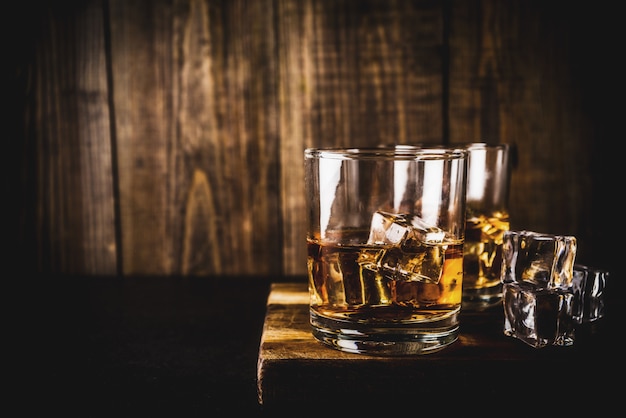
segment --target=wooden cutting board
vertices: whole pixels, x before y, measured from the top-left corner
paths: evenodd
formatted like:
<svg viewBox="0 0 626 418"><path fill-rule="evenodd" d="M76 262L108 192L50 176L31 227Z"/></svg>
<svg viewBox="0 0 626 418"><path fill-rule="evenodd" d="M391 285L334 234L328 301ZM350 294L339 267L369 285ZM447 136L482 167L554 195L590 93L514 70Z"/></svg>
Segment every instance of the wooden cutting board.
<svg viewBox="0 0 626 418"><path fill-rule="evenodd" d="M417 397L431 401L441 401L490 397L506 400L515 392L545 392L550 385L565 386L579 382L589 390L598 386L594 382L601 381L605 366L611 357L605 350L607 344L597 330L580 332L573 347L548 347L536 349L503 334L503 312L499 307L488 312L462 314L460 339L449 347L439 352L421 356L399 357L382 357L345 353L325 346L314 339L309 328L308 291L305 283L275 283L271 286L260 345L257 367L257 390L259 403L267 407L288 408L294 404L314 405L324 399L340 399L344 405L355 405L364 401L373 408L393 402L394 408L413 406Z"/></svg>

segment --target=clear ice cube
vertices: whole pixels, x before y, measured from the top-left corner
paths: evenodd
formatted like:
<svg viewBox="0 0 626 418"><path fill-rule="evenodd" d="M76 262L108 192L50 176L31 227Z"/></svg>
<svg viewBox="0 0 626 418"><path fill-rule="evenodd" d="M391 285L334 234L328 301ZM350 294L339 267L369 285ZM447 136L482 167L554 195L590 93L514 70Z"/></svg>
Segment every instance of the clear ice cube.
<svg viewBox="0 0 626 418"><path fill-rule="evenodd" d="M415 215L403 214L394 214L381 211L377 211L372 218L369 236L367 244L376 247L364 249L359 258L359 263L362 268L378 272L385 278L400 281L416 281L437 284L440 280L444 262L445 240L445 231L427 224L424 220Z"/></svg>
<svg viewBox="0 0 626 418"><path fill-rule="evenodd" d="M413 233L415 238L420 242L424 243L428 245L434 245L443 243L445 238L445 232L439 228L434 226L428 225L424 220L417 216L411 216L410 221Z"/></svg>
<svg viewBox="0 0 626 418"><path fill-rule="evenodd" d="M552 289L538 288L529 283L519 282L512 282L503 284L504 328L504 334L518 339L535 348L540 348L548 345L569 346L574 343L574 328L575 322L572 314L574 302L574 297L573 293L559 289Z"/></svg>
<svg viewBox="0 0 626 418"><path fill-rule="evenodd" d="M573 292L575 297L574 320L579 324L593 322L603 317L605 313L605 305L604 294L606 285L609 275L607 271L593 268L583 265L575 264L573 274Z"/></svg>
<svg viewBox="0 0 626 418"><path fill-rule="evenodd" d="M572 286L574 260L576 255L577 243L576 238L572 236L556 235L526 231L505 231L503 237L503 262L501 278L502 283L526 283L534 285L538 289L554 289L571 290Z"/></svg>
<svg viewBox="0 0 626 418"><path fill-rule="evenodd" d="M576 252L576 241L575 237L545 234L526 231L508 231L504 233L503 264L500 278L503 284L504 334L519 339L536 348L548 345L568 346L574 343L576 325L596 321L604 316L604 294L609 272L574 263Z"/></svg>
<svg viewBox="0 0 626 418"><path fill-rule="evenodd" d="M410 220L407 215L394 214L378 211L373 214L370 227L370 232L368 240L368 244L374 244L378 245L383 244L387 244L396 245L402 242L410 232L411 229Z"/></svg>

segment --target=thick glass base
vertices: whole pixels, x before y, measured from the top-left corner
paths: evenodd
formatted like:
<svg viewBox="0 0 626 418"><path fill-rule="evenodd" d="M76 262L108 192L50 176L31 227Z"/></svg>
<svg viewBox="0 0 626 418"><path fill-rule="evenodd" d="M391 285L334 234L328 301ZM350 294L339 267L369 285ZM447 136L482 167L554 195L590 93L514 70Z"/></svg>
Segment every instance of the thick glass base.
<svg viewBox="0 0 626 418"><path fill-rule="evenodd" d="M352 353L385 356L400 356L421 355L437 352L454 343L458 338L459 330L458 311L436 321L382 324L378 322L374 324L370 323L342 321L321 316L311 310L310 317L313 335L319 341L333 348L346 352Z"/></svg>
<svg viewBox="0 0 626 418"><path fill-rule="evenodd" d="M502 304L502 285L478 289L463 289L462 304L462 311L481 311L493 308Z"/></svg>

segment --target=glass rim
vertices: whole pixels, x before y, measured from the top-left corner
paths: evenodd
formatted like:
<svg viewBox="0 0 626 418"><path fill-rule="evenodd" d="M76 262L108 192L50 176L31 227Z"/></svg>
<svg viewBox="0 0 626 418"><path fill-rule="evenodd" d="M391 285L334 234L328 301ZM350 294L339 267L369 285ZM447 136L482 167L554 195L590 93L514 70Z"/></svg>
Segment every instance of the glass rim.
<svg viewBox="0 0 626 418"><path fill-rule="evenodd" d="M497 143L477 142L470 142L466 143L456 144L470 150L475 149L509 149L512 147L511 144L505 143Z"/></svg>
<svg viewBox="0 0 626 418"><path fill-rule="evenodd" d="M397 144L394 146L405 147L435 148L451 148L474 149L499 149L512 148L513 146L512 144L504 142L502 143L491 143L484 141L468 141L466 142L459 142L446 145L444 144L425 143L405 144Z"/></svg>
<svg viewBox="0 0 626 418"><path fill-rule="evenodd" d="M456 142L448 145L442 144L424 144L420 143L410 144L402 144L388 145L391 146L413 148L459 148L473 150L479 149L498 150L502 150L507 149L512 150L514 145L507 142L500 142L496 143L484 141L468 141L466 142Z"/></svg>
<svg viewBox="0 0 626 418"><path fill-rule="evenodd" d="M462 147L450 146L431 146L409 145L391 145L387 146L345 147L316 147L306 148L304 152L306 158L321 158L345 160L363 160L376 159L409 160L448 159L450 160L461 159L467 159L469 152Z"/></svg>

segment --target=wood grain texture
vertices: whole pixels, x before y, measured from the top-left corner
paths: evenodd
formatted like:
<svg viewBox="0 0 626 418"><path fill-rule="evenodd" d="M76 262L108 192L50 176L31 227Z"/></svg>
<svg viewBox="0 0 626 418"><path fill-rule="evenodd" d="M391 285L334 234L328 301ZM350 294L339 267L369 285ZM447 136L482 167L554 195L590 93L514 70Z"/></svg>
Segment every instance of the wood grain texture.
<svg viewBox="0 0 626 418"><path fill-rule="evenodd" d="M601 99L616 81L613 61L616 25L607 24L609 10L572 5L564 7L533 0L414 1L348 0L191 0L55 2L28 0L19 4L23 47L11 49L19 85L8 94L20 123L16 127L19 178L12 186L19 222L10 232L23 254L14 259L36 272L141 275L303 275L306 271L303 177L303 150L312 146L361 146L385 143L455 143L473 140L514 143L519 155L512 181L511 212L513 228L577 235L580 261L611 270L617 268L615 253L595 243L616 241L604 223L606 208L616 207L616 195L602 190L616 176L604 150L616 136L617 107Z"/></svg>
<svg viewBox="0 0 626 418"><path fill-rule="evenodd" d="M503 314L500 308L479 314L462 314L460 339L440 352L421 356L395 357L380 357L346 353L326 347L314 339L310 331L308 301L309 296L306 283L274 283L270 290L257 367L257 382L259 402L269 408L286 408L296 404L337 400L333 407L364 408L389 407L390 399L397 408L414 406L422 402L473 400L488 397L494 403L510 401L512 388L529 388L541 384L542 376L564 382L573 379L591 382L601 380L609 342L602 333L580 335L573 346L536 349L503 334ZM588 388L592 392L601 392L601 389ZM364 392L372 397L363 400Z"/></svg>
<svg viewBox="0 0 626 418"><path fill-rule="evenodd" d="M120 175L120 196L124 274L171 274L176 272L193 275L216 273L260 274L280 271L280 250L277 183L278 179L275 103L272 14L261 3L192 1L173 5L168 2L111 2L113 80Z"/></svg>
<svg viewBox="0 0 626 418"><path fill-rule="evenodd" d="M26 128L24 140L32 143L26 147L34 152L30 157L35 175L27 186L36 190L34 219L24 220L36 224L36 254L31 254L34 264L27 262L21 267L29 269L39 265L39 270L60 271L71 274L117 274L117 245L115 227L114 179L106 67L103 12L99 1L89 1L70 9L55 5L44 11L34 10L25 30L33 30L39 44L33 52L29 76L29 109L25 117L29 124Z"/></svg>

